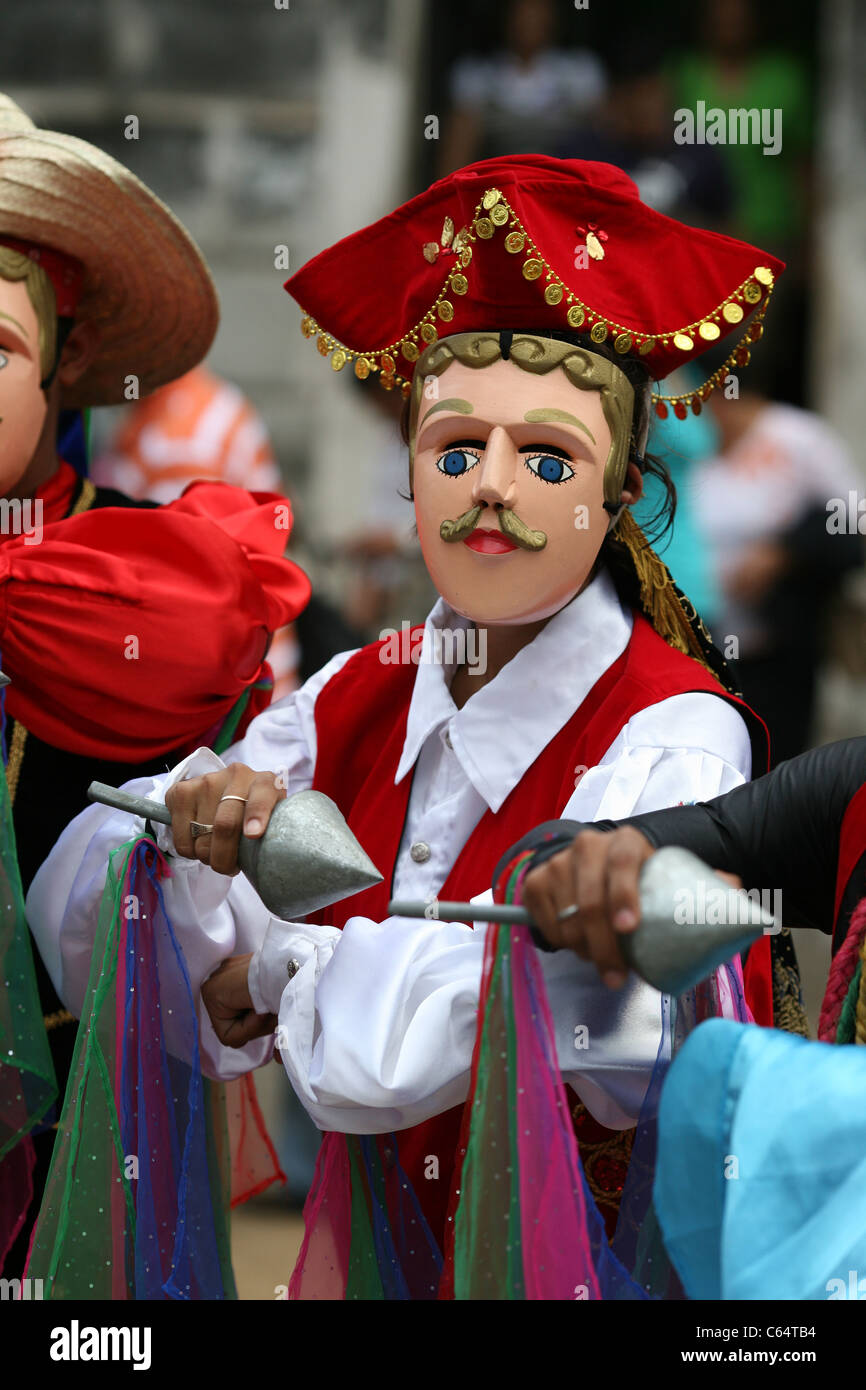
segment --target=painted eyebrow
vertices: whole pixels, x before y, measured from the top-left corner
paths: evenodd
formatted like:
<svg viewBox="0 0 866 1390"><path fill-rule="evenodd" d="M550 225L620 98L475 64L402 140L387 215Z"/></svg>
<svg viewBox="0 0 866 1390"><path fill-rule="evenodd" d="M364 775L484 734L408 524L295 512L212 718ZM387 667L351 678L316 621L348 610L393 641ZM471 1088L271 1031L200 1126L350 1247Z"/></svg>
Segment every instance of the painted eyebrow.
<svg viewBox="0 0 866 1390"><path fill-rule="evenodd" d="M557 408L538 408L527 412L523 419L528 423L566 423L574 425L585 433L594 445L596 440L586 424L571 414Z"/></svg>
<svg viewBox="0 0 866 1390"><path fill-rule="evenodd" d="M449 398L439 402L426 412L422 423L425 423L436 411L451 410L463 415L471 415L474 409L473 405L468 401L461 398Z"/></svg>
<svg viewBox="0 0 866 1390"><path fill-rule="evenodd" d="M20 323L10 315L0 311L0 318L5 319L14 324L17 329L21 332L26 340L29 336Z"/></svg>

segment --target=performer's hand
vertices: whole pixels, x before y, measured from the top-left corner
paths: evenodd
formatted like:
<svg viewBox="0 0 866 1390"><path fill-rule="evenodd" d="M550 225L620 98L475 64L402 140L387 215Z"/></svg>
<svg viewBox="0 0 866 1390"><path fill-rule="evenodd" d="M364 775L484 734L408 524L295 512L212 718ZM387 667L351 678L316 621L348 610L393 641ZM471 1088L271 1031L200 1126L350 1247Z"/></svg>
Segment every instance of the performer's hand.
<svg viewBox="0 0 866 1390"><path fill-rule="evenodd" d="M226 769L177 783L166 795L166 804L172 815L171 829L177 855L198 859L220 873L232 875L239 873L237 854L241 833L254 838L264 834L275 804L285 797L285 789L278 785L277 773L257 771L236 762ZM213 832L192 837L192 824L213 825Z"/></svg>
<svg viewBox="0 0 866 1390"><path fill-rule="evenodd" d="M595 964L607 985L618 989L625 981L628 968L618 946L618 936L635 930L640 918L638 879L641 866L654 850L648 839L630 826L608 833L586 829L576 836L571 845L531 871L523 882L522 902L549 943L558 948L567 948ZM577 903L580 910L561 921L556 920L560 910Z"/></svg>
<svg viewBox="0 0 866 1390"><path fill-rule="evenodd" d="M238 1049L254 1039L274 1033L277 1023L275 1014L257 1015L254 1011L248 985L248 969L251 953L226 959L201 987L202 998L218 1039L224 1045Z"/></svg>

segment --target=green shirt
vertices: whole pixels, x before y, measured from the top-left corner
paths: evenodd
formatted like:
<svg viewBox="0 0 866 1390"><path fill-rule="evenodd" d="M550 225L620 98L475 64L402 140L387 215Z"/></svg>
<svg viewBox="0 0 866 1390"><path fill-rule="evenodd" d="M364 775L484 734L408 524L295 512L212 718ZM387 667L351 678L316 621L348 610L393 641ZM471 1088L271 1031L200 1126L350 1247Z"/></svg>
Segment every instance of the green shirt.
<svg viewBox="0 0 866 1390"><path fill-rule="evenodd" d="M732 220L736 234L767 249L800 238L806 213L798 171L809 151L812 138L811 94L805 65L794 56L779 52L759 55L748 62L737 86L727 85L715 60L698 53L686 54L674 64L671 75L676 109L687 108L696 113L698 100L704 102L708 114L711 108L781 111L781 149L777 155L764 154L762 143L717 146L728 167L734 193Z"/></svg>

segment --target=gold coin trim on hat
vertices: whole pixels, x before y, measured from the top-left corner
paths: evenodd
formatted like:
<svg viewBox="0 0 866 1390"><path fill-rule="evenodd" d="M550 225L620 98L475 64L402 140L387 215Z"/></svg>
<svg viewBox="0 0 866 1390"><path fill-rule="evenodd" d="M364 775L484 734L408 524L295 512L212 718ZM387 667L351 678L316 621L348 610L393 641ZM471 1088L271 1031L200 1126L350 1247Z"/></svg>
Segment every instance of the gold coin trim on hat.
<svg viewBox="0 0 866 1390"><path fill-rule="evenodd" d="M441 236L441 251L457 254L463 269L468 268L473 256L472 240L490 241L500 227L511 226L503 241L507 252L513 255L526 254L520 269L527 282L545 277L544 301L552 308L565 300L567 325L579 329L590 319L589 338L599 345L613 333L614 349L622 355L635 349L640 356L646 356L658 345L672 345L685 354L694 351L696 336L707 344L721 337L722 327L737 324L764 298L743 338L735 345L724 364L695 391L678 395L652 393L658 415L667 414L666 403L673 404L678 415L688 407L700 414L701 403L723 381L730 366L748 364L750 353L748 345L763 336L763 319L774 287L773 271L760 265L710 313L678 330L648 334L606 318L579 299L541 254L500 189L488 189L479 201L470 224L454 236L454 221L446 216ZM393 345L360 353L336 341L302 309L301 331L308 338L316 334L318 351L326 357L336 350L342 353L335 371L354 359L356 376L365 377L379 370L381 383L387 390L399 385L404 396L409 394L410 382L398 375L392 354L398 351L413 364L419 356L416 335L427 346L438 337L437 319L447 324L453 320L455 309L446 294L465 295L470 287L467 276L451 271L430 310ZM435 246L437 255L427 259L438 260L440 245L425 242L424 251Z"/></svg>

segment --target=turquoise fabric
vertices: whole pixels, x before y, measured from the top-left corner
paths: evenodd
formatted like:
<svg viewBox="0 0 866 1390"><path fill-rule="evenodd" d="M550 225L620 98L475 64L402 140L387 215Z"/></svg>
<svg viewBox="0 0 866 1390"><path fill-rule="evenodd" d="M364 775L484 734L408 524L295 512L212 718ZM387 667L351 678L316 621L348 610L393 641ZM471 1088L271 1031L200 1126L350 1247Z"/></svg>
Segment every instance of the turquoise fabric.
<svg viewBox="0 0 866 1390"><path fill-rule="evenodd" d="M668 467L677 490L677 510L673 531L654 547L670 570L675 582L691 601L707 625L711 627L719 606L718 590L709 565L708 551L697 527L692 499L694 464L716 453L720 436L709 411L705 410L697 417L690 412L682 422L671 412L664 422L654 416L647 448L651 453L660 458ZM634 508L634 516L640 526L646 527L663 499L663 488L649 475L645 480L645 494ZM665 381L657 388L661 392L679 392L700 384L704 375L684 373L681 378Z"/></svg>
<svg viewBox="0 0 866 1390"><path fill-rule="evenodd" d="M698 1299L820 1300L866 1296L866 1047L826 1045L774 1030L713 1019L700 1026L688 1039L672 1065L663 1090L659 1115L659 1143L654 1198L666 1246L689 1296Z"/></svg>

